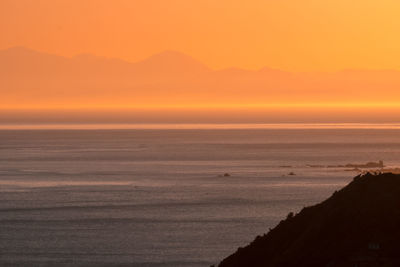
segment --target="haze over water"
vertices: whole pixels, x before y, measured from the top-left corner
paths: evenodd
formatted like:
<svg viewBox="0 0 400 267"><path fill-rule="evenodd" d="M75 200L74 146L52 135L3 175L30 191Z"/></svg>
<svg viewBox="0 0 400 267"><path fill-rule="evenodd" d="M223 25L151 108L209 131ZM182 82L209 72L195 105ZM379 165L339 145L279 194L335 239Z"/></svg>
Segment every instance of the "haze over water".
<svg viewBox="0 0 400 267"><path fill-rule="evenodd" d="M0 130L0 265L24 265L65 266L69 265L102 266L210 266L273 227L290 212L321 201L349 182L358 173L342 168L328 168L324 166L382 160L390 167L397 167L400 154L400 130L398 125L346 124L342 125L302 125L248 126L238 125L177 126L134 129L71 129Z"/></svg>

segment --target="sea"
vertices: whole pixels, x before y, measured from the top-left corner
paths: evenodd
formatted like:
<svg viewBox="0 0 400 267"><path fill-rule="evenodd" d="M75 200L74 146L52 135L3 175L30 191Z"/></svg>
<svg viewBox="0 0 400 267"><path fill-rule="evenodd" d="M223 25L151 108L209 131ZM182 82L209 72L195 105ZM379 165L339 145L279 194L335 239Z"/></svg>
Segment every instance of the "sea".
<svg viewBox="0 0 400 267"><path fill-rule="evenodd" d="M327 198L350 182L359 173L352 168L341 167L349 163L363 163L382 160L387 167L400 167L400 125L362 124L195 125L157 125L45 127L3 127L0 131L0 266L154 266L192 267L213 265L274 227L291 212L298 213L303 207L313 205Z"/></svg>

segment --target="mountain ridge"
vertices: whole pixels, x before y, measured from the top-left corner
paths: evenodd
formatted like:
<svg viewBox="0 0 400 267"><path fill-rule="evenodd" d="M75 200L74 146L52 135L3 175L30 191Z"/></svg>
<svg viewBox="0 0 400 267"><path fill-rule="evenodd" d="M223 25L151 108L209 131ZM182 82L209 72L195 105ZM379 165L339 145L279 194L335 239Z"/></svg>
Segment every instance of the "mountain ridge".
<svg viewBox="0 0 400 267"><path fill-rule="evenodd" d="M70 58L44 53L21 47L15 47L0 51L0 105L16 107L33 106L69 106L77 105L98 106L131 106L142 105L157 106L166 104L174 106L201 105L205 106L232 105L239 103L243 105L264 105L280 103L294 103L365 102L369 103L382 102L393 102L393 99L400 99L400 71L346 71L330 73L294 73L265 67L255 71L236 68L229 68L221 70L212 70L204 64L183 53L172 51L165 51L134 63L119 59L99 57L89 54L78 55Z"/></svg>
<svg viewBox="0 0 400 267"><path fill-rule="evenodd" d="M215 72L230 70L234 70L250 72L268 72L272 71L274 72L297 73L338 73L343 72L347 73L356 72L383 72L400 73L400 70L392 69L374 69L352 68L344 68L339 70L331 71L300 71L296 72L265 66L254 70L238 67L232 66L219 69L212 69L204 63L185 53L175 50L171 50L167 49L154 54L148 56L143 59L135 61L130 61L117 57L112 57L100 56L90 53L80 53L69 57L60 55L53 53L45 52L33 49L23 46L13 46L4 49L0 49L0 55L9 52L24 54L33 54L45 56L50 56L54 57L68 59L81 58L88 58L122 62L130 64L135 64L142 63L155 58L164 58L169 56L174 55L181 58L185 58L190 60L200 65L203 65L206 69L211 70Z"/></svg>

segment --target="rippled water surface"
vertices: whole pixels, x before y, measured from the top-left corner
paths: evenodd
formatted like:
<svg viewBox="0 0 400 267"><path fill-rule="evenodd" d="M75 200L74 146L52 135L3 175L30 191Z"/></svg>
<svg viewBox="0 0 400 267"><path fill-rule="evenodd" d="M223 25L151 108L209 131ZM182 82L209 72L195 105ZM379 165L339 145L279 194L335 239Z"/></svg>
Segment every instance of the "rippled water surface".
<svg viewBox="0 0 400 267"><path fill-rule="evenodd" d="M28 266L208 266L215 263L275 225L290 212L321 201L349 182L356 173L345 168L328 168L324 166L382 160L389 166L398 166L400 155L400 129L280 129L214 129L66 130L0 130L0 265ZM318 165L321 167L310 167L306 165ZM224 172L231 175L224 178Z"/></svg>

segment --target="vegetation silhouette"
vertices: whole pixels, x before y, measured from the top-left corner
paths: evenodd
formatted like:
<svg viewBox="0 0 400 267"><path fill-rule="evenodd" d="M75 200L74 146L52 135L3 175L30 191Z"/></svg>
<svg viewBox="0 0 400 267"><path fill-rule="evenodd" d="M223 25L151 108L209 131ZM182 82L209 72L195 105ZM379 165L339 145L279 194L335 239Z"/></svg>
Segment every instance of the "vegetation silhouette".
<svg viewBox="0 0 400 267"><path fill-rule="evenodd" d="M375 174L369 173L355 177L351 183L341 190L336 192L329 198L321 203L314 206L303 208L300 213L295 215L291 213L273 229L269 233L257 237L250 245L239 249L232 255L223 260L219 265L220 267L257 266L285 267L290 266L330 266L400 266L400 175L391 173Z"/></svg>

